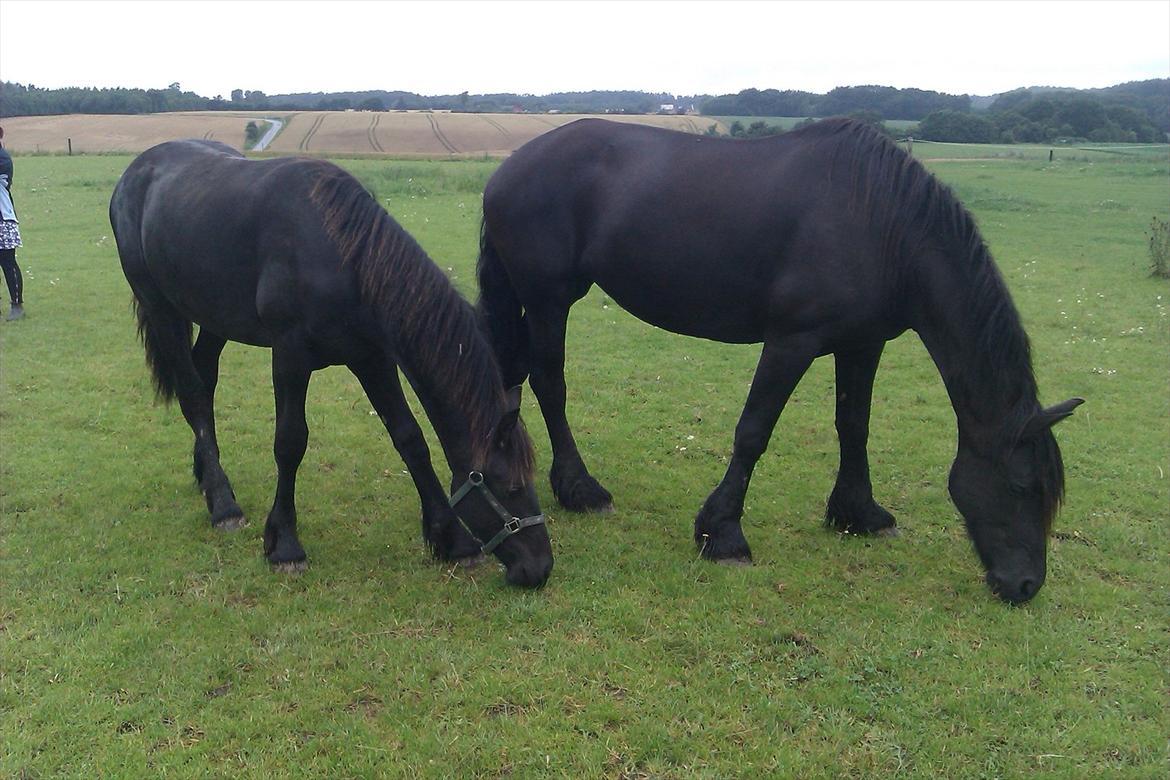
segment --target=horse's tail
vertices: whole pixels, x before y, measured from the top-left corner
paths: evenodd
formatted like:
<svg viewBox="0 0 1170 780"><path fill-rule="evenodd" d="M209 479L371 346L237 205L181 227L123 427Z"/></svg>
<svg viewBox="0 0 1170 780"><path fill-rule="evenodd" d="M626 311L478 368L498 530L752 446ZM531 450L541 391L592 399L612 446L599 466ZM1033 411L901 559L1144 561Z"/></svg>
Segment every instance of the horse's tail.
<svg viewBox="0 0 1170 780"><path fill-rule="evenodd" d="M496 354L506 388L521 384L529 375L529 342L527 326L522 306L497 250L491 240L485 220L481 225L480 252L477 264L479 297L476 308L481 330L488 339Z"/></svg>
<svg viewBox="0 0 1170 780"><path fill-rule="evenodd" d="M144 347L146 362L151 372L156 397L167 404L177 397L179 383L180 361L191 361L193 323L183 318L168 307L164 310L150 309L136 293L133 300L138 327L138 335Z"/></svg>
<svg viewBox="0 0 1170 780"><path fill-rule="evenodd" d="M128 168L116 185L110 201L109 216L123 271L131 288L139 338L142 343L157 398L167 403L176 398L184 360L191 369L192 323L176 311L155 288L148 271L142 239L143 203L151 175L151 167L142 163L141 157Z"/></svg>

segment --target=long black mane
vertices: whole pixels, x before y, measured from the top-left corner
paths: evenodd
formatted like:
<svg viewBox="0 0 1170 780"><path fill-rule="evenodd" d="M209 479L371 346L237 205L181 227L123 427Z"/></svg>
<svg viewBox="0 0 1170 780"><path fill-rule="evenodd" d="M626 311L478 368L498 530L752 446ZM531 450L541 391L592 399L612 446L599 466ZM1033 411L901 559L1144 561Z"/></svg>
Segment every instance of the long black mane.
<svg viewBox="0 0 1170 780"><path fill-rule="evenodd" d="M834 175L849 175L856 200L853 206L880 231L884 263L904 297L923 294L915 279L922 271L913 264L930 245L946 248L945 257L955 263L965 278L964 299L942 309L963 320L964 344L951 344L951 348L960 349L970 358L961 362L950 386L974 398L997 398L996 408L1008 410L1000 422L999 445L1007 450L1017 445L1026 424L1039 409L1029 341L1001 274L972 216L953 192L913 157L886 136L856 120L834 118L793 132L816 144L833 144ZM1046 467L1040 477L1045 516L1049 525L1061 502L1064 488L1063 464L1055 439L1047 430L1034 442Z"/></svg>
<svg viewBox="0 0 1170 780"><path fill-rule="evenodd" d="M464 415L469 423L475 462L483 463L495 429L506 405L500 371L493 351L480 332L473 307L462 296L416 242L356 179L337 168L322 168L310 195L321 211L325 228L344 263L357 272L363 303L376 312L406 372L425 387L443 389L445 413ZM521 425L517 425L507 445L513 480L530 480L534 467L532 443Z"/></svg>

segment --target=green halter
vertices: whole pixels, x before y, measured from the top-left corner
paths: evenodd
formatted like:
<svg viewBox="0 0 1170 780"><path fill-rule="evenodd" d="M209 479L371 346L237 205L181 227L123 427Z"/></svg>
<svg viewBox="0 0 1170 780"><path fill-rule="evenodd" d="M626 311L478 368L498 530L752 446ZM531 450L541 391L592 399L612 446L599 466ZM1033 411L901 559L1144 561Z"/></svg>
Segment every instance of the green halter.
<svg viewBox="0 0 1170 780"><path fill-rule="evenodd" d="M525 528L546 523L546 519L544 514L520 518L512 515L494 495L484 482L483 473L476 471L471 471L466 482L450 497L449 504L453 509L473 490L478 489L488 503L503 520L503 528L486 543L481 541L481 551L485 554L489 553L505 540ZM456 512L456 516L467 531L479 541L478 535L473 532Z"/></svg>

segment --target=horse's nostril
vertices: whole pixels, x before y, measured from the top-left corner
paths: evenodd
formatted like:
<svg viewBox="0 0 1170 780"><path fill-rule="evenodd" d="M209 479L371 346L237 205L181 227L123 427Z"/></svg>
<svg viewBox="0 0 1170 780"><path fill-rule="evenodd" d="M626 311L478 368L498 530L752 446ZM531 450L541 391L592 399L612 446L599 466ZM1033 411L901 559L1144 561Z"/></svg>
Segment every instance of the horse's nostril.
<svg viewBox="0 0 1170 780"><path fill-rule="evenodd" d="M1019 586L1020 599L1025 601L1031 599L1036 593L1038 589L1035 580L1031 579L1024 579Z"/></svg>
<svg viewBox="0 0 1170 780"><path fill-rule="evenodd" d="M515 564L507 569L506 580L513 585L536 588L541 587L545 584L551 572L552 563L551 559L541 562L524 562Z"/></svg>

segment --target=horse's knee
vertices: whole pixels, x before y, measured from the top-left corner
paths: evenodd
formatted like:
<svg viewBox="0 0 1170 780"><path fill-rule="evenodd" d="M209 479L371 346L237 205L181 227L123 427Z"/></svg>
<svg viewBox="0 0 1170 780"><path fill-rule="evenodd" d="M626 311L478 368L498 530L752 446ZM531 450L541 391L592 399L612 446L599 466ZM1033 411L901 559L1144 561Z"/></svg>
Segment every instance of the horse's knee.
<svg viewBox="0 0 1170 780"><path fill-rule="evenodd" d="M429 458L429 451L423 433L417 425L392 425L389 432L394 445L408 462L410 457L425 459Z"/></svg>
<svg viewBox="0 0 1170 780"><path fill-rule="evenodd" d="M300 463L307 449L308 437L308 427L303 423L291 423L279 426L274 441L274 455L278 464L295 467Z"/></svg>

